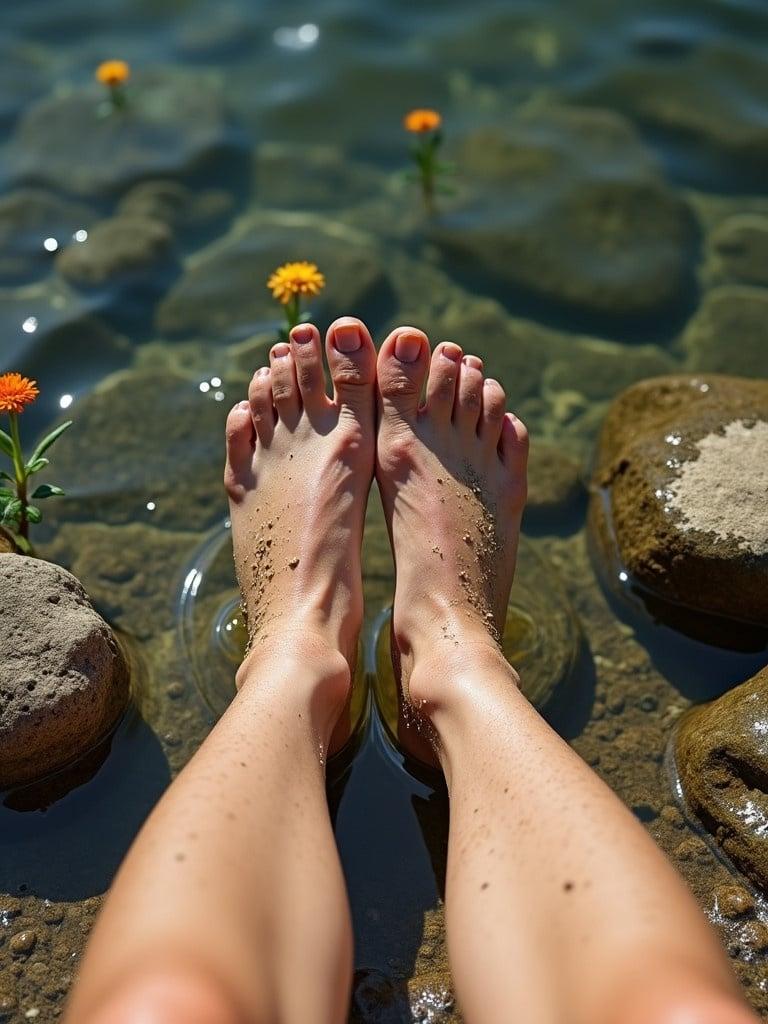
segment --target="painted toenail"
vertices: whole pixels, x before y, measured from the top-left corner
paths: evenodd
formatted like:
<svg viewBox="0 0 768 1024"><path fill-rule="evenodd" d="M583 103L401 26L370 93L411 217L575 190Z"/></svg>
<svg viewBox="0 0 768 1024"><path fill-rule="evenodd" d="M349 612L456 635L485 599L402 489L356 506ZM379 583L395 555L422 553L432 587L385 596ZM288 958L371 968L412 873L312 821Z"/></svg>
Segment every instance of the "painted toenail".
<svg viewBox="0 0 768 1024"><path fill-rule="evenodd" d="M483 364L481 360L477 357L473 356L465 356L463 361L468 367L476 369L482 369Z"/></svg>
<svg viewBox="0 0 768 1024"><path fill-rule="evenodd" d="M447 343L441 348L441 353L444 357L453 362L458 362L461 357L461 349L457 346L451 343Z"/></svg>
<svg viewBox="0 0 768 1024"><path fill-rule="evenodd" d="M344 324L337 326L334 330L334 343L337 350L341 352L348 353L356 351L360 349L362 345L362 338L358 327L354 324Z"/></svg>
<svg viewBox="0 0 768 1024"><path fill-rule="evenodd" d="M279 359L287 357L290 353L290 348L286 343L281 343L273 347L271 354L273 358Z"/></svg>
<svg viewBox="0 0 768 1024"><path fill-rule="evenodd" d="M406 363L410 363L414 362L418 359L422 345L422 338L418 335L405 332L397 337L394 346L394 354L399 361Z"/></svg>
<svg viewBox="0 0 768 1024"><path fill-rule="evenodd" d="M292 330L291 335L292 340L298 344L306 344L313 340L313 329L308 325L299 325Z"/></svg>

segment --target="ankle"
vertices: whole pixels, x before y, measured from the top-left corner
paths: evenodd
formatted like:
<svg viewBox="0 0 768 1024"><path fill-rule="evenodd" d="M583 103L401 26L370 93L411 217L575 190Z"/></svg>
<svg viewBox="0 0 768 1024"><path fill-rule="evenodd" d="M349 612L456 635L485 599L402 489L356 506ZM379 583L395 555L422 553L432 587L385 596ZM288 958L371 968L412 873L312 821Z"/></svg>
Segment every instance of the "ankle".
<svg viewBox="0 0 768 1024"><path fill-rule="evenodd" d="M409 699L419 711L431 721L439 733L441 722L470 716L474 719L478 697L484 694L512 691L517 693L519 688L519 675L507 661L497 643L483 627L466 629L462 632L446 627L446 633L426 647L423 641L410 649L410 657L404 656Z"/></svg>
<svg viewBox="0 0 768 1024"><path fill-rule="evenodd" d="M262 694L272 693L279 704L295 703L308 711L320 734L330 734L349 700L352 676L349 662L340 651L323 637L308 631L281 633L256 639L235 675L237 689L243 695L255 692Z"/></svg>

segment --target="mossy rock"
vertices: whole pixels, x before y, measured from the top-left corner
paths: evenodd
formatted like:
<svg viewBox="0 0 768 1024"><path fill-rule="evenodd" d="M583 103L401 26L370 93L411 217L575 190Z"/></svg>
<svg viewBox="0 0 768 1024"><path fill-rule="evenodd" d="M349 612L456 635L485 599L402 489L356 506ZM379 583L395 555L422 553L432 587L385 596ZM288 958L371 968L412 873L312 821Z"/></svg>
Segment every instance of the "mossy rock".
<svg viewBox="0 0 768 1024"><path fill-rule="evenodd" d="M765 742L766 722L768 718L768 667L713 702L692 709L680 723L675 742L676 765L684 796L689 808L729 858L764 894L768 894L768 831L765 826L768 816L768 753Z"/></svg>
<svg viewBox="0 0 768 1024"><path fill-rule="evenodd" d="M655 614L676 624L680 609L703 627L710 617L768 628L768 467L768 382L716 375L697 376L681 375L642 381L620 394L608 411L598 445L589 520L594 552L606 579L615 580L621 570L652 599ZM725 646L738 634L723 629ZM706 638L715 643L713 628Z"/></svg>
<svg viewBox="0 0 768 1024"><path fill-rule="evenodd" d="M714 289L706 294L703 303L684 331L682 342L687 355L687 364L692 370L722 373L740 374L745 376L768 377L768 289L731 285Z"/></svg>

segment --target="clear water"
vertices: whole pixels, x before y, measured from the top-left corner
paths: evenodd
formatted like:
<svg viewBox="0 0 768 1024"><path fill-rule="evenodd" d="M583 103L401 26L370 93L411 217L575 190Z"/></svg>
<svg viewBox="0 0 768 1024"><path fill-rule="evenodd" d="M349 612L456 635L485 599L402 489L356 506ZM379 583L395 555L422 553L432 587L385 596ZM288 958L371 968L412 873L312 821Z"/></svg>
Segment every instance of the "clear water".
<svg viewBox="0 0 768 1024"><path fill-rule="evenodd" d="M68 489L38 532L42 553L77 572L104 614L121 630L138 664L137 708L67 796L53 790L9 797L0 812L0 890L21 899L23 908L0 931L26 921L40 929L38 950L19 967L0 941L0 990L13 989L19 1014L38 1007L41 1020L54 1019L96 904L146 812L211 727L236 654L225 624L233 584L226 552L218 556L194 607L194 642L186 640L181 594L195 559L224 523L225 503L220 484L223 417L272 343L279 317L264 286L267 272L285 259L318 259L329 285L313 311L321 328L342 311L361 315L379 338L396 323L415 322L438 340L450 338L479 353L502 383L536 439L554 445L588 470L596 432L610 397L634 380L657 373L729 369L755 376L768 374L768 344L759 318L740 322L738 340L723 331L708 349L691 343L690 326L716 288L768 285L759 254L736 273L718 264L711 239L728 217L768 214L768 8L759 0L493 3L326 2L322 5L125 0L93 5L77 0L37 0L6 9L0 36L0 367L35 375L43 395L23 417L27 438L66 414L76 423L57 451L50 478ZM522 609L556 650L550 674L570 667L546 707L550 719L649 825L709 910L713 885L728 874L706 848L697 860L676 853L687 833L660 814L675 798L661 766L671 727L689 702L713 696L758 668L765 654L718 651L657 626L627 604L606 602L586 552L583 501L525 526L543 587ZM358 935L355 1020L454 1020L445 966L440 899L447 815L439 781L406 772L361 686L361 742L353 760L332 767L331 802ZM142 255L131 271L86 283L66 277L61 252L122 206L124 216L169 226L161 256ZM431 221L401 172L408 164L402 114L423 104L441 109L456 179ZM105 57L124 57L135 71L127 93L140 122L103 137L92 69ZM391 601L392 572L381 515L373 502L366 544L367 629ZM173 218L126 195L137 181L184 183ZM730 950L752 1003L764 1010L760 960ZM580 638L575 655L557 623L565 601ZM46 923L46 899L67 909L62 923Z"/></svg>

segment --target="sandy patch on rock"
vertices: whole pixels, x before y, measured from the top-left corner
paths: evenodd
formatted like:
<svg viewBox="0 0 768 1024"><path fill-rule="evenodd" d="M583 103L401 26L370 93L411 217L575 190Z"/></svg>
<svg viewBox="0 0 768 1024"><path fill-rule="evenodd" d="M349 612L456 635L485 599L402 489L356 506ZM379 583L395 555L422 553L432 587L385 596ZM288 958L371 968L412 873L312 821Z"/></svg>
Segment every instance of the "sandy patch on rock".
<svg viewBox="0 0 768 1024"><path fill-rule="evenodd" d="M699 458L682 464L678 478L669 486L668 507L681 513L680 529L713 533L718 539L732 541L741 549L760 555L768 554L768 422L760 420L753 422L737 419L727 425L723 433L711 432L698 443Z"/></svg>

